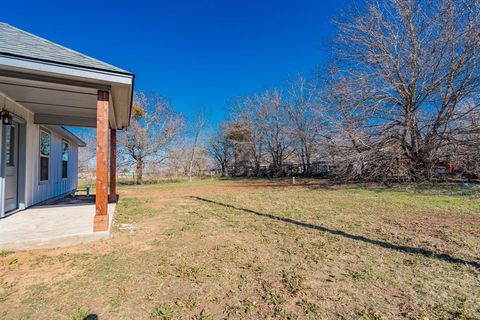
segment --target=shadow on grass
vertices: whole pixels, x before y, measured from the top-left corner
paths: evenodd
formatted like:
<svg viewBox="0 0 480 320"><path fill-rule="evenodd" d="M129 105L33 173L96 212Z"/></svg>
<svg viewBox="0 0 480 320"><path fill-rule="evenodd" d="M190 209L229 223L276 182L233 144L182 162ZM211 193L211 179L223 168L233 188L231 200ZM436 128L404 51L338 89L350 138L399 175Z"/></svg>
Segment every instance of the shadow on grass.
<svg viewBox="0 0 480 320"><path fill-rule="evenodd" d="M360 235L355 235L339 230L332 229L325 227L307 223L288 218L282 217L267 213L262 213L252 210L238 207L228 204L226 204L208 199L194 196L193 199L209 203L214 204L264 217L275 220L293 224L303 227L320 231L344 237L352 240L359 241L375 245L384 248L393 250L404 253L417 254L436 259L448 262L449 263L467 265L480 270L480 263L475 261L470 261L454 257L448 254L435 252L427 249L395 244L380 240L371 239Z"/></svg>

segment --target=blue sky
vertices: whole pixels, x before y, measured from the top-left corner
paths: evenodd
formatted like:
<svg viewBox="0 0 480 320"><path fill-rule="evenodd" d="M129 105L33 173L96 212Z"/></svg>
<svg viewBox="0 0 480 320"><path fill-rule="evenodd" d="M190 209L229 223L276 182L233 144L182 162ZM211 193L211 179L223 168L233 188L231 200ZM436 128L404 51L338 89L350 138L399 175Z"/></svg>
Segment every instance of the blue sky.
<svg viewBox="0 0 480 320"><path fill-rule="evenodd" d="M169 99L176 110L191 118L199 108L206 108L213 123L219 122L228 115L227 102L236 96L249 94L280 83L289 74L299 72L307 73L328 60L328 53L325 44L333 37L335 31L331 21L340 11L346 1L316 1L312 0L282 1L265 0L249 1L215 1L211 0L183 1L27 1L3 1L0 13L0 20L86 54L136 73L136 88L160 93Z"/></svg>

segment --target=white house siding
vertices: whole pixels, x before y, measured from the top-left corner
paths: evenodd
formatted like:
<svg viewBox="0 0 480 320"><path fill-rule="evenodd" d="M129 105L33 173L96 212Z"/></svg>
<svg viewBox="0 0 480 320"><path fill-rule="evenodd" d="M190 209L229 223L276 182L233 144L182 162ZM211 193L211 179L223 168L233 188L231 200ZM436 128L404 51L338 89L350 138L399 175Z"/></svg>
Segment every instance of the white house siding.
<svg viewBox="0 0 480 320"><path fill-rule="evenodd" d="M62 159L61 144L64 139L59 135L46 129L51 133L51 150L49 164L49 180L46 182L39 182L39 160L40 126L34 123L34 114L22 106L0 92L0 110L4 108L14 115L25 120L26 129L25 146L26 144L25 173L25 199L19 199L19 203L24 203L26 207L30 206L43 201L72 191L77 188L78 166L78 146L67 140L69 143L68 178L63 179L61 174L62 164ZM0 136L2 131L1 128L2 125L0 120ZM19 180L19 184L24 183Z"/></svg>
<svg viewBox="0 0 480 320"><path fill-rule="evenodd" d="M77 180L78 168L77 163L78 147L69 142L68 170L66 179L62 178L62 142L64 138L52 132L45 128L35 125L35 134L34 149L36 152L36 156L34 160L33 171L33 175L34 179L33 184L33 198L32 203L38 203L69 192L77 188ZM51 145L49 161L49 177L48 181L39 181L40 174L39 169L40 156L39 154L40 132L41 129L51 133Z"/></svg>

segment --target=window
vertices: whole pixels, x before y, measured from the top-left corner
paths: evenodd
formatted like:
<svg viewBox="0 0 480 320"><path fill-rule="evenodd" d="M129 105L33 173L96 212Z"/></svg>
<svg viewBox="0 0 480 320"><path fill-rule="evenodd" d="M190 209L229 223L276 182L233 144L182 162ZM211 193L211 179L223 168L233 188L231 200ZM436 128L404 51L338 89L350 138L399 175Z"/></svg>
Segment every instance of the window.
<svg viewBox="0 0 480 320"><path fill-rule="evenodd" d="M62 178L67 178L68 176L68 156L69 146L68 142L64 141L62 143Z"/></svg>
<svg viewBox="0 0 480 320"><path fill-rule="evenodd" d="M49 161L50 151L51 137L50 133L42 130L40 132L40 181L47 181L49 178Z"/></svg>
<svg viewBox="0 0 480 320"><path fill-rule="evenodd" d="M14 167L15 165L15 127L14 127L10 125L5 127L6 131L5 129L6 137L6 166L9 167Z"/></svg>

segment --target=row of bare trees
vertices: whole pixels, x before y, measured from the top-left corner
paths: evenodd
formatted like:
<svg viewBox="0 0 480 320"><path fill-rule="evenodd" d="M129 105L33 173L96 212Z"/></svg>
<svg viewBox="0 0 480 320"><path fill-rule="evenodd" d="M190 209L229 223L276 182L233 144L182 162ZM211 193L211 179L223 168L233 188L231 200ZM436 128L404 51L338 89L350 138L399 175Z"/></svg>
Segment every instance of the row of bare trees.
<svg viewBox="0 0 480 320"><path fill-rule="evenodd" d="M131 119L129 128L119 137L120 145L119 152L121 167L128 168L135 167L134 175L136 183L142 183L143 179L144 170L147 166L153 169L158 168L169 159L169 154L173 145L178 141L184 129L185 123L183 117L175 113L171 105L164 97L156 95L148 95L144 92L138 92L135 97L132 109Z"/></svg>
<svg viewBox="0 0 480 320"><path fill-rule="evenodd" d="M312 162L317 161L322 153L321 147L323 139L321 134L324 127L322 116L322 101L319 95L318 81L299 75L290 80L283 90L278 89L266 90L259 94L255 94L249 97L237 98L232 107L232 120L222 124L218 131L210 138L210 153L217 162L223 175L281 175L285 173L285 166L291 163L299 163L302 171L306 174L311 173Z"/></svg>
<svg viewBox="0 0 480 320"><path fill-rule="evenodd" d="M333 45L332 62L327 71L311 77L297 76L282 87L239 99L233 105L231 121L223 124L211 138L209 151L224 175L282 175L288 163L298 163L305 174L312 174L312 163L322 161L329 163L337 177L344 179L390 180L415 180L431 178L438 168L448 168L469 178L478 176L480 168L480 67L480 25L479 2L474 0L385 0L381 1L368 1L360 7L355 7L337 20L338 36Z"/></svg>
<svg viewBox="0 0 480 320"><path fill-rule="evenodd" d="M176 113L165 97L136 93L130 128L120 136L119 164L121 169L134 176L137 183L141 183L144 175L192 176L211 173L214 168L225 176L278 176L292 173L310 175L327 171L338 179L394 181L424 180L443 170L460 174L467 178L478 178L480 171L480 8L478 0L366 0L336 19L338 34L332 45L331 63L325 69L308 76L300 74L290 78L280 87L236 99L231 106L231 118L211 131L203 114L189 124L181 114Z"/></svg>
<svg viewBox="0 0 480 320"><path fill-rule="evenodd" d="M141 184L144 180L144 173L146 172L150 181L167 176L177 178L181 176L188 176L191 183L192 177L210 172L212 165L203 143L203 135L206 125L207 119L204 111L200 111L196 118L189 125L182 114L175 112L167 99L161 96L138 92L135 96L132 111L130 126L120 137L120 146L119 150L120 160L120 166L126 172L132 173L134 183Z"/></svg>
<svg viewBox="0 0 480 320"><path fill-rule="evenodd" d="M153 182L160 178L167 176L173 177L198 175L200 171L205 171L211 168L211 163L201 142L205 121L202 114L190 129L182 113L175 112L169 101L165 97L155 94L140 91L135 94L133 103L129 128L119 134L117 150L117 162L118 174L121 182L132 182L140 184L146 181ZM79 173L86 178L92 178L95 173L94 160L96 155L94 131L84 133L83 138L88 144L85 148L80 149L79 158Z"/></svg>

